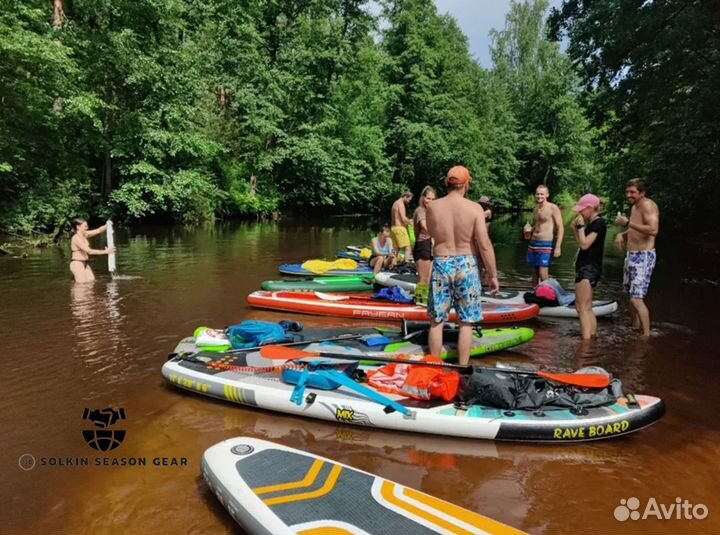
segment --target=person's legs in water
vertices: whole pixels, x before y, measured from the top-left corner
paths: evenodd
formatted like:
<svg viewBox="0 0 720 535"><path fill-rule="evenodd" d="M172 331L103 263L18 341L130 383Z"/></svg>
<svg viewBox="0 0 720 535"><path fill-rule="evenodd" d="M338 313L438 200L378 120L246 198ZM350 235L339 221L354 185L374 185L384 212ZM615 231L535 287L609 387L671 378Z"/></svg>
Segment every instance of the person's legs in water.
<svg viewBox="0 0 720 535"><path fill-rule="evenodd" d="M650 328L650 315L649 310L644 302L644 299L640 298L631 298L630 300L633 319L633 328L640 328L644 337L649 337L651 333Z"/></svg>
<svg viewBox="0 0 720 535"><path fill-rule="evenodd" d="M654 270L656 259L656 255L654 251L629 251L626 257L624 269L624 285L630 299L631 309L631 320L633 328L639 328L645 337L650 336L650 315L649 310L644 301L648 291L653 270Z"/></svg>
<svg viewBox="0 0 720 535"><path fill-rule="evenodd" d="M579 317L581 334L581 338L585 340L589 339L596 334L596 319L592 310L592 297L593 289L588 279L582 279L576 283L575 290L576 297L575 304Z"/></svg>
<svg viewBox="0 0 720 535"><path fill-rule="evenodd" d="M80 261L71 261L69 266L70 270L74 277L75 282L79 283L81 282L85 282L85 263Z"/></svg>
<svg viewBox="0 0 720 535"><path fill-rule="evenodd" d="M91 282L95 280L94 274L92 270L88 264L84 261L73 260L70 264L70 269L74 277L76 283L82 283Z"/></svg>

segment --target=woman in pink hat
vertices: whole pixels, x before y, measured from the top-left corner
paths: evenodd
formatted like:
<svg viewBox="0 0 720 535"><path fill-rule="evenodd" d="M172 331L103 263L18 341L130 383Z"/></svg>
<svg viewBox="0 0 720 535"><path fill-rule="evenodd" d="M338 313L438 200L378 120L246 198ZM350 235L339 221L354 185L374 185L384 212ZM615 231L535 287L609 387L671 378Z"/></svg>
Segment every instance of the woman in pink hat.
<svg viewBox="0 0 720 535"><path fill-rule="evenodd" d="M606 222L599 216L600 199L594 195L589 193L582 196L573 209L578 215L572 226L579 248L575 263L576 277L576 299L575 304L579 316L582 339L589 339L597 335L597 321L592 309L593 289L599 281L602 273L602 268L604 245L607 229Z"/></svg>

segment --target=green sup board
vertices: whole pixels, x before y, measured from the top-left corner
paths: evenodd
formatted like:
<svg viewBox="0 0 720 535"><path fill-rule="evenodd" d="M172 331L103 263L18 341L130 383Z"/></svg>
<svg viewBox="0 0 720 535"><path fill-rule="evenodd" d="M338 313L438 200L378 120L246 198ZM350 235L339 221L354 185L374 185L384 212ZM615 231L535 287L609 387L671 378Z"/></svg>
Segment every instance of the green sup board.
<svg viewBox="0 0 720 535"><path fill-rule="evenodd" d="M334 276L335 277L316 277L303 279L289 280L271 280L262 282L261 289L269 291L303 291L312 292L316 291L327 292L352 292L373 291L374 277L370 274L368 275Z"/></svg>

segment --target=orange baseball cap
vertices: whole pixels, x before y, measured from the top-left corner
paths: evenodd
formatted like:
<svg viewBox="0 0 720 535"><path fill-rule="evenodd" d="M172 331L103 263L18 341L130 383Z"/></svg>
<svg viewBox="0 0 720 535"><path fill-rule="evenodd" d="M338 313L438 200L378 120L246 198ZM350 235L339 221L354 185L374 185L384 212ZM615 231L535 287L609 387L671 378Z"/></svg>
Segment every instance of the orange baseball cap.
<svg viewBox="0 0 720 535"><path fill-rule="evenodd" d="M461 185L471 182L472 178L469 171L466 167L462 166L454 166L448 171L446 179L446 185Z"/></svg>

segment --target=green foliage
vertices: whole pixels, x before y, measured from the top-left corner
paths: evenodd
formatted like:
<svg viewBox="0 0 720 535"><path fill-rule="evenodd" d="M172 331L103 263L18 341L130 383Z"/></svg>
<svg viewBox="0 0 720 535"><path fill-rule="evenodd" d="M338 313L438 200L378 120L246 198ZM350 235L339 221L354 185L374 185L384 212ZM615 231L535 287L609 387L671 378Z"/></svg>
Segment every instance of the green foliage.
<svg viewBox="0 0 720 535"><path fill-rule="evenodd" d="M554 193L598 190L598 148L603 150L605 167L628 165L618 155L611 127L590 128L579 95L579 83L569 60L543 34L546 2L514 3L505 29L495 35L495 67L491 72L478 65L469 53L467 40L452 17L439 15L433 0L382 0L382 14L372 15L368 0L64 0L62 23L53 27L52 3L45 0L8 0L0 15L0 92L0 225L26 232L36 229L50 230L73 215L200 223L222 217L263 217L279 211L319 214L383 211L407 186L417 193L427 184L437 185L450 166L464 163L475 175L470 196L490 195L498 207L514 206L540 182L550 183ZM640 162L658 162L658 156L637 146L633 156Z"/></svg>
<svg viewBox="0 0 720 535"><path fill-rule="evenodd" d="M720 26L716 2L618 0L592 1L566 0L560 9L553 12L550 21L553 38L568 37L568 53L578 66L585 86L586 96L595 124L603 130L599 145L603 151L607 186L616 207L621 204L625 180L637 176L648 176L654 198L676 226L682 222L713 223L716 201L720 193ZM691 194L677 195L689 185Z"/></svg>
<svg viewBox="0 0 720 535"><path fill-rule="evenodd" d="M494 73L510 96L510 105L515 118L517 135L516 156L521 163L520 178L526 190L533 191L538 184L545 184L557 191L581 192L596 189L599 182L599 173L593 143L595 133L590 127L580 103L578 82L570 61L559 51L559 45L546 39L544 19L547 11L547 0L532 0L525 2L512 2L503 31L493 31L492 53L495 65Z"/></svg>

